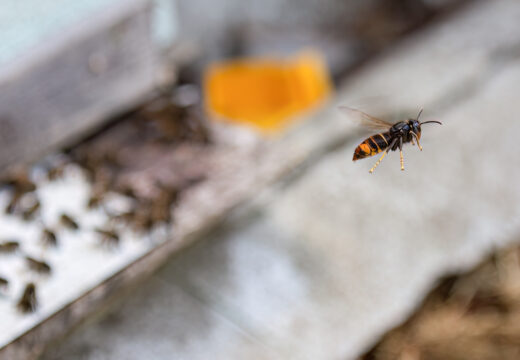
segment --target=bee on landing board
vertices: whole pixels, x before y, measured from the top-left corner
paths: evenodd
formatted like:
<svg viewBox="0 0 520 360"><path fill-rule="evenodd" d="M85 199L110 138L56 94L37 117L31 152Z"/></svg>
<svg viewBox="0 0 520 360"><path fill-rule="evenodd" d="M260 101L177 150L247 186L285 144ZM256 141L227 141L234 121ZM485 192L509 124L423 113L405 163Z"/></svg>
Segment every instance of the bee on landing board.
<svg viewBox="0 0 520 360"><path fill-rule="evenodd" d="M58 239L55 232L47 228L42 229L41 238L41 242L42 242L44 246L49 246L56 247L58 243Z"/></svg>
<svg viewBox="0 0 520 360"><path fill-rule="evenodd" d="M383 151L382 155L369 172L372 173L381 162L388 152L399 149L400 153L400 158L401 170L404 170L404 161L402 149L403 144L410 142L415 146L415 141L422 152L422 148L419 141L421 136L421 125L428 123L434 123L442 125L439 121L431 121L419 122L419 118L422 112L422 108L416 118L398 122L393 124L371 116L361 111L344 106L339 108L349 115L353 120L366 127L374 130L385 131L380 133L373 135L366 139L358 145L354 152L353 161L372 156Z"/></svg>
<svg viewBox="0 0 520 360"><path fill-rule="evenodd" d="M33 271L37 273L47 275L51 273L51 267L44 261L38 260L33 258L29 256L25 257L28 268Z"/></svg>
<svg viewBox="0 0 520 360"><path fill-rule="evenodd" d="M7 279L0 276L0 290L5 289L8 287L9 283L9 281Z"/></svg>
<svg viewBox="0 0 520 360"><path fill-rule="evenodd" d="M77 222L69 215L65 213L62 213L60 217L60 223L65 227L71 230L78 230L79 228L79 226Z"/></svg>
<svg viewBox="0 0 520 360"><path fill-rule="evenodd" d="M36 287L34 283L27 284L21 297L17 305L20 312L25 313L30 313L35 311L38 305L36 294Z"/></svg>

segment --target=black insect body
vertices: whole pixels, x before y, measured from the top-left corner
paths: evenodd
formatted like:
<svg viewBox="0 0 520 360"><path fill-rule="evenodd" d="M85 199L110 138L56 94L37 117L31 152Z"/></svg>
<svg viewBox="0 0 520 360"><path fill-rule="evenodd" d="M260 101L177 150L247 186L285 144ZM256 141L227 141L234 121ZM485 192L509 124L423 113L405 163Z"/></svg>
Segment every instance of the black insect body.
<svg viewBox="0 0 520 360"><path fill-rule="evenodd" d="M60 217L60 223L65 227L70 229L71 230L78 230L79 228L79 226L77 222L70 216L66 214L62 214Z"/></svg>
<svg viewBox="0 0 520 360"><path fill-rule="evenodd" d="M20 246L19 242L14 240L9 240L11 241L7 241L0 243L0 253L8 254L9 253L13 253L17 251L20 247Z"/></svg>
<svg viewBox="0 0 520 360"><path fill-rule="evenodd" d="M20 206L20 202L24 195L32 192L36 190L36 186L30 179L28 174L26 170L22 170L15 173L13 173L4 178L0 180L0 184L8 186L12 192L11 198L8 204L5 209L5 214L15 214L18 210Z"/></svg>
<svg viewBox="0 0 520 360"><path fill-rule="evenodd" d="M51 267L46 262L32 258L32 257L27 256L25 257L27 265L32 271L33 271L37 273L46 275L50 274L51 270Z"/></svg>
<svg viewBox="0 0 520 360"><path fill-rule="evenodd" d="M100 229L99 228L94 230L101 236L101 242L106 246L110 247L114 247L118 245L120 240L119 236L114 230Z"/></svg>
<svg viewBox="0 0 520 360"><path fill-rule="evenodd" d="M57 237L54 231L51 230L47 228L42 229L41 239L42 243L46 246L56 247L58 243Z"/></svg>
<svg viewBox="0 0 520 360"><path fill-rule="evenodd" d="M17 305L20 312L25 313L30 313L35 311L38 305L37 301L36 292L36 287L34 283L28 283L26 286L24 291Z"/></svg>
<svg viewBox="0 0 520 360"><path fill-rule="evenodd" d="M29 207L22 212L22 218L27 221L32 220L35 216L35 214L39 211L41 206L39 201L37 200L36 200L33 205Z"/></svg>
<svg viewBox="0 0 520 360"><path fill-rule="evenodd" d="M354 152L353 161L372 156L378 153L383 152L381 157L368 172L372 173L389 151L400 150L400 158L401 170L404 170L404 160L402 150L403 144L411 142L414 146L416 141L418 146L422 152L422 148L419 141L421 137L421 124L432 123L443 124L438 121L432 121L418 122L422 109L416 119L411 119L393 124L371 116L360 111L346 107L341 107L341 109L349 113L353 119L365 126L377 130L387 130L371 136L358 145Z"/></svg>

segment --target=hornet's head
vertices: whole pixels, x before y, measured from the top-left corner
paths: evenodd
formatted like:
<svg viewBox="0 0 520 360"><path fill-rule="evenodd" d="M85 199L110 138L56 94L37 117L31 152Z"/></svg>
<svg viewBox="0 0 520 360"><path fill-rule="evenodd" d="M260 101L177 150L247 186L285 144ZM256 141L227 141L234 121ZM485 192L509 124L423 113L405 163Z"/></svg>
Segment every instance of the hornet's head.
<svg viewBox="0 0 520 360"><path fill-rule="evenodd" d="M414 132L420 139L421 131L421 123L416 119L409 119L408 124L410 128L411 131Z"/></svg>
<svg viewBox="0 0 520 360"><path fill-rule="evenodd" d="M442 125L442 123L438 121L431 121L419 122L419 118L423 110L424 109L421 109L418 114L416 118L417 119L409 119L408 124L410 127L411 131L412 131L416 134L419 139L421 135L421 126L422 124L431 123L436 123Z"/></svg>

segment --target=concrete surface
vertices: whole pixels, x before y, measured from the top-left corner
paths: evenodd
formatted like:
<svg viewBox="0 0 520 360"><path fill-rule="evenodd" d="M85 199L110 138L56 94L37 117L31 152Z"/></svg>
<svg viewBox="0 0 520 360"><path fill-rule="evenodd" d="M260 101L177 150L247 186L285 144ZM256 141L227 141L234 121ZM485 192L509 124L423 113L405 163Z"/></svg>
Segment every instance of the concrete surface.
<svg viewBox="0 0 520 360"><path fill-rule="evenodd" d="M338 140L324 152L314 154L292 176L258 196L256 205L195 246L176 257L147 283L121 300L105 316L93 321L47 351L43 359L139 359L151 356L155 359L341 359L354 358L388 329L402 321L441 274L474 265L489 249L517 240L520 229L520 171L517 146L520 123L516 120L520 78L520 4L513 0L477 3L440 25L406 41L383 58L365 67L345 83L336 103L360 107L375 115L415 115L420 107L424 107L423 119L440 119L444 126L423 126L422 151L409 145L404 149L406 172L399 171L399 155L391 152L372 176L367 173L377 158L351 163L352 152L362 138L333 105L274 145L286 154L299 154L298 149L315 148L325 138Z"/></svg>

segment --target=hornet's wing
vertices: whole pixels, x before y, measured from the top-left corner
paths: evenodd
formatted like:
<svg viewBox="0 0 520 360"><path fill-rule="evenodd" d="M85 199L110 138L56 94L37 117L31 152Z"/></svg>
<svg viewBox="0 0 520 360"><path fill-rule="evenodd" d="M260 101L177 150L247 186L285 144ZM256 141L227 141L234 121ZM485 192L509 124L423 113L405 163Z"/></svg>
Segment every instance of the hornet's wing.
<svg viewBox="0 0 520 360"><path fill-rule="evenodd" d="M348 116L351 121L358 125L372 130L379 131L388 131L389 128L393 126L393 124L375 117L369 115L359 110L355 109L345 106L340 106L339 108L342 112Z"/></svg>

